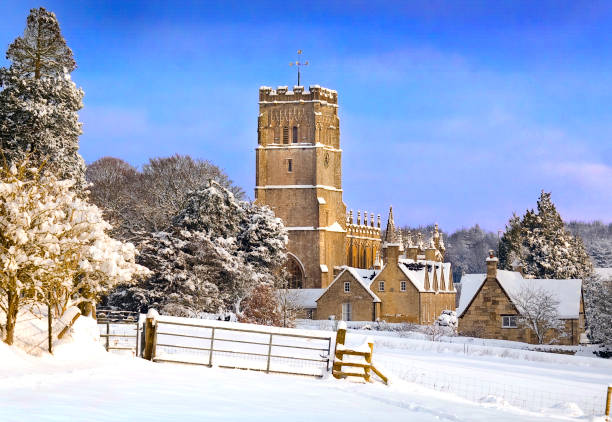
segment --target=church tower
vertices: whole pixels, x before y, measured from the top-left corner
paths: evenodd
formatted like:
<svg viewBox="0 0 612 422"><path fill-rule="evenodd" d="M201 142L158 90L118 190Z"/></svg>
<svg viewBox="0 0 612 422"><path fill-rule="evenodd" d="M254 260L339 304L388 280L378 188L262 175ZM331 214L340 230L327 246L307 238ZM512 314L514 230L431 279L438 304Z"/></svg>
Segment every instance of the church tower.
<svg viewBox="0 0 612 422"><path fill-rule="evenodd" d="M340 133L339 128L337 91L313 85L306 92L302 86L295 86L291 92L286 86L275 89L262 86L259 91L258 144L256 150L256 175L255 198L258 205L268 205L283 221L289 232L289 270L292 276L291 287L310 288L324 288L333 281L334 267L346 265L346 207L342 198Z"/></svg>

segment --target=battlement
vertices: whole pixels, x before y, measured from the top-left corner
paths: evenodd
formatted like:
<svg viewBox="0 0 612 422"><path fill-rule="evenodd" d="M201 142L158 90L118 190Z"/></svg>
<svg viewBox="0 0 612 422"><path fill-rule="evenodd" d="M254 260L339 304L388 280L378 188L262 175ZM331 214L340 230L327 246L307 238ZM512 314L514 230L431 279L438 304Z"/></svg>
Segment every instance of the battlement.
<svg viewBox="0 0 612 422"><path fill-rule="evenodd" d="M381 224L380 215L378 215L377 222L374 221L374 214L371 214L368 222L368 212L364 210L363 221L361 218L361 212L357 211L357 221L355 222L352 209L347 215L346 228L347 226L347 236L352 236L364 238L368 238L380 241L381 237Z"/></svg>
<svg viewBox="0 0 612 422"><path fill-rule="evenodd" d="M323 104L328 104L337 106L338 102L338 96L337 91L315 85L310 85L308 91L304 91L304 86L294 86L293 90L289 90L287 86L278 86L276 90L270 87L264 86L260 87L259 92L259 100L260 104L290 102L319 102Z"/></svg>

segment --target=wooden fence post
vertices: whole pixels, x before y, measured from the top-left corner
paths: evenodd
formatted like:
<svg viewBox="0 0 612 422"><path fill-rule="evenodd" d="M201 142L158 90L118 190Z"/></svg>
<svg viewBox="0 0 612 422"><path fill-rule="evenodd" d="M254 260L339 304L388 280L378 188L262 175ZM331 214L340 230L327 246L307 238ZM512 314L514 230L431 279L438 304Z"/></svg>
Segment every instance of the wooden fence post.
<svg viewBox="0 0 612 422"><path fill-rule="evenodd" d="M157 319L159 315L155 309L149 309L146 319L145 326L145 336L144 359L150 360L152 361L155 357L156 352L157 336Z"/></svg>
<svg viewBox="0 0 612 422"><path fill-rule="evenodd" d="M342 365L336 360L338 359L342 360L343 354L337 350L337 345L344 345L346 337L346 323L343 321L339 321L337 328L336 341L334 351L334 362L332 366L332 375L336 378L341 378L339 374L342 370Z"/></svg>
<svg viewBox="0 0 612 422"><path fill-rule="evenodd" d="M212 367L212 362L214 346L215 328L216 327L212 327L211 339L210 344L209 365L209 367Z"/></svg>
<svg viewBox="0 0 612 422"><path fill-rule="evenodd" d="M370 367L365 367L364 370L365 375L364 378L366 381L370 381L370 369L372 363L373 349L373 347L374 343L372 338L368 337L366 341L369 347L370 351L369 355L364 357L366 361L370 366Z"/></svg>
<svg viewBox="0 0 612 422"><path fill-rule="evenodd" d="M610 422L610 413L612 397L612 385L609 385L607 390L606 409L605 416L606 414L606 421L609 422Z"/></svg>

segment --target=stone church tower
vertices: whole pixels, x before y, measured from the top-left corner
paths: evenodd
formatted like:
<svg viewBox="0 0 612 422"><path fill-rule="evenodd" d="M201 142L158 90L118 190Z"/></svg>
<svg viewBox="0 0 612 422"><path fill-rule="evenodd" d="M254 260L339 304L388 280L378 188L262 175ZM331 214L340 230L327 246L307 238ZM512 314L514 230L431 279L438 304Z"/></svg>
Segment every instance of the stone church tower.
<svg viewBox="0 0 612 422"><path fill-rule="evenodd" d="M259 91L258 144L256 150L256 176L255 199L258 204L270 206L277 216L282 219L289 232L288 250L290 254L289 270L292 275L291 287L310 288L326 287L333 281L335 268L346 264L346 248L347 226L346 207L342 198L341 157L337 92L314 85L304 92L304 87L295 86L291 92L287 87L270 88L262 86Z"/></svg>

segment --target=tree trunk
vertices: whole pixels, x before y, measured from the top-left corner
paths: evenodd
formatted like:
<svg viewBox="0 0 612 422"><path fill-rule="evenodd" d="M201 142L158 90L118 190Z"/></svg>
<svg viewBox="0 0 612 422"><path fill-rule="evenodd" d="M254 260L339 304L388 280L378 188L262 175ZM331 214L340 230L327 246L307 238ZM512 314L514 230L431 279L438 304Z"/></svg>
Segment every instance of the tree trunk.
<svg viewBox="0 0 612 422"><path fill-rule="evenodd" d="M5 344L12 345L14 341L14 337L15 327L19 306L19 294L11 291L8 291L8 311L6 317L6 333Z"/></svg>
<svg viewBox="0 0 612 422"><path fill-rule="evenodd" d="M51 355L53 353L52 344L52 314L51 299L51 295L52 294L48 293L48 315L47 319L48 325L48 351Z"/></svg>

